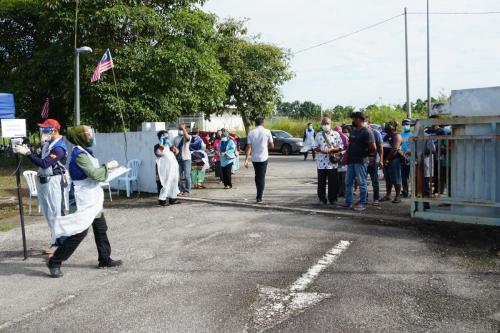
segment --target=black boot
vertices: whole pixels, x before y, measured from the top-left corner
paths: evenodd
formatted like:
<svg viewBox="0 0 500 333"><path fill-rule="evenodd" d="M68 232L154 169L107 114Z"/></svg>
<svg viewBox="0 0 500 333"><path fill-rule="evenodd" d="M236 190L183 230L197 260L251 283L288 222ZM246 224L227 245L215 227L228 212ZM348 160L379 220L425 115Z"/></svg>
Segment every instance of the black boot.
<svg viewBox="0 0 500 333"><path fill-rule="evenodd" d="M63 276L64 275L60 268L61 267L51 267L48 263L47 266L49 268L50 276L53 278L59 278Z"/></svg>

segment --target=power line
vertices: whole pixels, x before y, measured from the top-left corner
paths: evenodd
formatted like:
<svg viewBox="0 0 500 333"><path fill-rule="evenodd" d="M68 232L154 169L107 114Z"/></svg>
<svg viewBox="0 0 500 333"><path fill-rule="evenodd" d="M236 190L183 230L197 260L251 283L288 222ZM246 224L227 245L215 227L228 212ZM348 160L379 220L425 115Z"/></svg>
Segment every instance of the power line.
<svg viewBox="0 0 500 333"><path fill-rule="evenodd" d="M293 55L297 55L297 54L305 52L315 48L317 48L336 41L346 38L359 33L365 31L383 24L393 20L404 15L405 14L399 14L397 15L370 25L349 33L342 35L330 40L299 50L295 52L293 52Z"/></svg>
<svg viewBox="0 0 500 333"><path fill-rule="evenodd" d="M485 15L496 14L500 14L500 11L484 11L480 12L431 12L428 14L433 15ZM408 12L408 14L413 15L425 15L428 13L424 12Z"/></svg>
<svg viewBox="0 0 500 333"><path fill-rule="evenodd" d="M301 49L291 54L295 55L326 45L339 40L347 38L351 36L370 29L386 23L391 21L401 16L404 16L404 13L402 13L370 25L349 33L342 35L330 40L302 49ZM477 12L430 12L429 15L483 15L500 14L500 11L481 11ZM426 15L426 12L409 12L406 14L415 15Z"/></svg>

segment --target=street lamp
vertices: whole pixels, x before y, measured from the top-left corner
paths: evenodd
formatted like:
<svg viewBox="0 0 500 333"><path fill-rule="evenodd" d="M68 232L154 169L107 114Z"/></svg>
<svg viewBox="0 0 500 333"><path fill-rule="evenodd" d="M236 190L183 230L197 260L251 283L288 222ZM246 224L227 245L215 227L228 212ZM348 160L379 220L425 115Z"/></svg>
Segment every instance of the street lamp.
<svg viewBox="0 0 500 333"><path fill-rule="evenodd" d="M93 50L89 47L85 46L78 48L75 49L75 54L76 58L75 63L75 125L80 125L80 91L79 70L79 55L85 53L91 53L92 51Z"/></svg>

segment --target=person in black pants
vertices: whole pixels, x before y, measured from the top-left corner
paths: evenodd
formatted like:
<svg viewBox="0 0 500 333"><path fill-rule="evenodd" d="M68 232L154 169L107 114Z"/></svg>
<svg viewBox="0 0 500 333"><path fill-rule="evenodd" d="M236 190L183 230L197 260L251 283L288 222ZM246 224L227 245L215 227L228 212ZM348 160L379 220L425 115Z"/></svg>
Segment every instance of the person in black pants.
<svg viewBox="0 0 500 333"><path fill-rule="evenodd" d="M231 163L223 167L222 168L222 176L225 189L229 189L232 188L232 171L233 163Z"/></svg>
<svg viewBox="0 0 500 333"><path fill-rule="evenodd" d="M268 162L269 161L264 161L266 162L252 162L255 172L255 181L257 192L256 198L257 202L262 202L263 195L265 187L265 178L267 170Z"/></svg>
<svg viewBox="0 0 500 333"><path fill-rule="evenodd" d="M317 192L320 202L324 204L328 204L328 202L333 205L337 202L339 181L338 180L338 160L335 159L341 157L338 155L334 155L332 160L332 154L339 154L343 149L343 143L339 134L339 133L331 129L331 118L325 117L322 121L322 131L316 135L315 141L313 146L318 155L316 160L318 177L318 183ZM328 200L326 196L326 187L328 181Z"/></svg>
<svg viewBox="0 0 500 333"><path fill-rule="evenodd" d="M265 177L267 169L269 153L268 149L274 147L272 134L269 130L264 128L264 118L257 118L255 121L256 128L249 133L247 138L246 155L244 165L247 169L249 166L250 156L255 170L255 180L257 191L256 201L259 205L263 203L263 195L265 184Z"/></svg>
<svg viewBox="0 0 500 333"><path fill-rule="evenodd" d="M107 224L103 213L100 217L94 219L92 225L96 247L98 252L98 267L101 268L121 265L121 261L115 261L110 258L111 252L111 247L107 235ZM88 228L87 230L69 237L64 240L63 245L59 247L49 261L49 268L60 268L63 261L67 261L86 236L88 232Z"/></svg>

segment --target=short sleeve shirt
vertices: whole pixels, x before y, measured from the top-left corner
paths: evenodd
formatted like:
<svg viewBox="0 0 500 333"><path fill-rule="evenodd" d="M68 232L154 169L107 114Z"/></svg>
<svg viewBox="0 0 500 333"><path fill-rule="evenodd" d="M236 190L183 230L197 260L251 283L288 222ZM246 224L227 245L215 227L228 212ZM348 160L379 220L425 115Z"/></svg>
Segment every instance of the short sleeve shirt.
<svg viewBox="0 0 500 333"><path fill-rule="evenodd" d="M332 130L329 134L326 135L326 141L325 139L325 135L323 135L323 132L320 132L316 135L313 146L314 149L324 149L330 147L339 148L344 149L342 140L338 132ZM324 153L318 152L316 158L317 170L333 169L337 169L339 164L330 162L329 155Z"/></svg>
<svg viewBox="0 0 500 333"><path fill-rule="evenodd" d="M372 131L365 127L360 128L354 128L352 132L350 137L350 141L348 149L349 157L349 164L359 164L367 162L367 158L369 154L369 144L376 142Z"/></svg>
<svg viewBox="0 0 500 333"><path fill-rule="evenodd" d="M268 160L269 153L268 152L268 144L273 142L272 135L270 131L262 126L258 126L253 130L249 133L247 140L247 144L251 144L252 148L251 154L251 158L252 162L264 162Z"/></svg>

